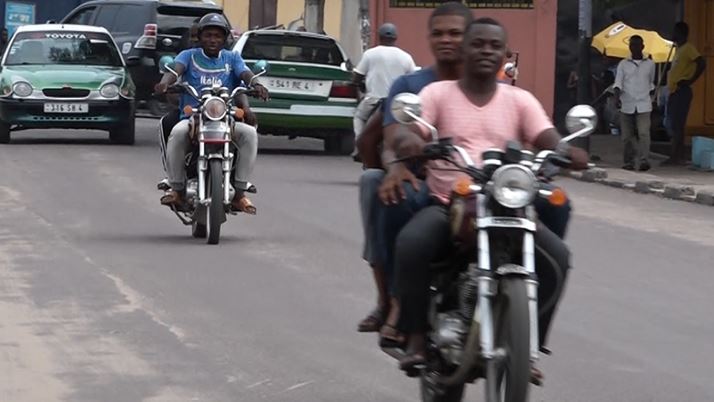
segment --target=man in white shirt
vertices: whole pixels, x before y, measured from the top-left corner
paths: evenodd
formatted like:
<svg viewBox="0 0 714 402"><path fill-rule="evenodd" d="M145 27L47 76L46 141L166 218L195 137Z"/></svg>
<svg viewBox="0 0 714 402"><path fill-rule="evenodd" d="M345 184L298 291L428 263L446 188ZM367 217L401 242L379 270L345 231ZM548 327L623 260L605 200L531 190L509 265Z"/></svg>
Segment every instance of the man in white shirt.
<svg viewBox="0 0 714 402"><path fill-rule="evenodd" d="M353 81L360 87L364 84L365 94L358 106L354 116L353 125L356 139L360 135L369 116L379 107L381 98L387 98L392 82L398 77L416 71L416 66L411 56L406 52L395 46L397 38L397 30L395 24L385 23L378 29L379 45L367 50L363 55L359 63L354 69Z"/></svg>
<svg viewBox="0 0 714 402"><path fill-rule="evenodd" d="M652 96L654 89L655 65L652 60L643 56L644 43L642 38L634 34L630 39L629 47L631 52L631 57L621 61L618 66L614 86L615 98L621 113L621 133L625 148L623 169L630 170L635 170L635 162L639 163L638 171L646 171L650 169L649 157L650 147L650 129L651 125L650 116L652 109ZM637 128L637 137L635 133L635 123Z"/></svg>

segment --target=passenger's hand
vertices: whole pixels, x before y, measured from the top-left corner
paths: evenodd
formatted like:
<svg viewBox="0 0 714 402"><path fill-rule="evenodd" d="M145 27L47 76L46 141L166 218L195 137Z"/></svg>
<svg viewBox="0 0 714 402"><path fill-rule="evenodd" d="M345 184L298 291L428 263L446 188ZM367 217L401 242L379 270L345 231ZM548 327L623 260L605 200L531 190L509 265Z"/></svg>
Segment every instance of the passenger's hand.
<svg viewBox="0 0 714 402"><path fill-rule="evenodd" d="M154 90L156 94L163 94L167 92L169 84L162 82L160 82L155 85Z"/></svg>
<svg viewBox="0 0 714 402"><path fill-rule="evenodd" d="M419 190L419 181L409 169L402 163L398 163L391 166L381 185L378 193L380 198L383 203L388 205L393 204L397 204L402 200L406 199L406 193L404 187L404 182L407 181L411 183L415 190Z"/></svg>
<svg viewBox="0 0 714 402"><path fill-rule="evenodd" d="M571 168L575 170L584 170L588 168L589 158L590 160L588 153L584 150L580 148L574 146L569 148L569 157L571 160Z"/></svg>
<svg viewBox="0 0 714 402"><path fill-rule="evenodd" d="M254 83L253 88L256 92L257 93L257 97L265 101L269 100L269 92L266 87L259 83Z"/></svg>
<svg viewBox="0 0 714 402"><path fill-rule="evenodd" d="M254 127L258 126L257 125L257 118L254 112L248 107L243 107L244 115L243 119L245 123Z"/></svg>

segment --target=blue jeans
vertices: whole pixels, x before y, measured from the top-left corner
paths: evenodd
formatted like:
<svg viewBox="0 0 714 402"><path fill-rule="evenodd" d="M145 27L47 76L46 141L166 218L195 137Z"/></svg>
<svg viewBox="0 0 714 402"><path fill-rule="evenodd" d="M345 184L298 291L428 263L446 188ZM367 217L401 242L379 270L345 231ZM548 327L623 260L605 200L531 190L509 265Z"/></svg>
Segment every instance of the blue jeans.
<svg viewBox="0 0 714 402"><path fill-rule="evenodd" d="M411 219L417 212L431 204L431 197L426 183L420 180L418 191L409 182L404 182L403 186L406 194L406 198L396 205L386 205L380 201L377 210L377 223L379 230L379 236L378 243L384 257L384 267L387 284L390 294L393 294L394 284L394 255L396 240L401 230Z"/></svg>

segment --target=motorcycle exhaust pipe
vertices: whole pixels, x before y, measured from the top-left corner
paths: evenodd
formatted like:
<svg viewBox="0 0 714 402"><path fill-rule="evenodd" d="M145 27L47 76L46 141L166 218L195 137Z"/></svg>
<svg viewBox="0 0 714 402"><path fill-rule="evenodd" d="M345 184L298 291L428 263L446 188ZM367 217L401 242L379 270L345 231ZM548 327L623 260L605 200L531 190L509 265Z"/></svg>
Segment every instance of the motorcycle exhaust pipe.
<svg viewBox="0 0 714 402"><path fill-rule="evenodd" d="M472 322L463 355L462 363L452 375L444 378L436 378L435 381L438 385L447 386L447 387L459 385L468 381L470 376L478 355L480 337L479 324Z"/></svg>

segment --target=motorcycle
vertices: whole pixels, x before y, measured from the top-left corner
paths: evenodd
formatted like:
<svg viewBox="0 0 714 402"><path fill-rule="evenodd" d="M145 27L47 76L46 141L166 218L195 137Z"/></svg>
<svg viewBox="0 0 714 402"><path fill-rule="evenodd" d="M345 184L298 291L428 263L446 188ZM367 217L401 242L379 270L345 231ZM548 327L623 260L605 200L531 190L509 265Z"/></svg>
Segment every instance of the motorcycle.
<svg viewBox="0 0 714 402"><path fill-rule="evenodd" d="M191 136L196 139L196 144L185 158L187 177L185 203L180 207L171 206L172 210L183 224L192 226L192 236L198 238L206 238L208 244L219 244L221 226L227 219L227 214L236 215L230 204L235 195L235 189L232 184L237 146L232 140L234 122L242 120L244 112L234 104L235 98L243 94L253 96L258 95L251 87L256 79L266 73L269 67L266 61L262 60L255 63L253 67L254 75L246 87L237 87L231 92L226 88L217 84L197 90L181 79L168 62L162 63L162 68L174 75L180 80L172 86L171 91L186 92L200 103L197 107L186 106L182 112L191 119ZM160 120L160 143L164 168L166 168L166 143L167 139L165 117ZM249 182L241 191L256 193L258 189ZM168 182L161 182L158 190L168 190Z"/></svg>
<svg viewBox="0 0 714 402"><path fill-rule="evenodd" d="M421 123L431 131L432 140L423 150L423 158L433 161L444 161L449 167L465 173L466 179L456 183L452 192L449 210L454 251L446 260L434 263L430 289L429 322L431 330L427 334L426 362L415 375L419 375L422 400L429 402L454 402L462 400L465 385L483 377L485 381L485 395L488 402L523 402L527 400L531 365L538 360L540 352L538 331L538 281L535 269L535 250L534 237L537 219L533 201L540 196L555 205L563 205L567 199L564 193L549 183L561 168L567 168L571 164L565 153L569 141L592 134L598 119L593 108L587 105L577 105L567 113L566 124L570 133L555 151L541 151L537 155L524 149L516 142L510 142L505 150L491 149L483 153L483 166L477 168L467 152L447 138L439 138L437 129L421 119L419 95L404 93L395 97L390 107L396 119L402 124ZM398 359L404 352L393 349L384 351Z"/></svg>

